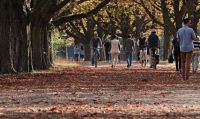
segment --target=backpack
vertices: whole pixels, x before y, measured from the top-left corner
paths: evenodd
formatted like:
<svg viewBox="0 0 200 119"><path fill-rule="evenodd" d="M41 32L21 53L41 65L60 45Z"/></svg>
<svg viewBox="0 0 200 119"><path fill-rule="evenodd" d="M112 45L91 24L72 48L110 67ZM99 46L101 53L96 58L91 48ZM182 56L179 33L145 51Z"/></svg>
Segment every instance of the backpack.
<svg viewBox="0 0 200 119"><path fill-rule="evenodd" d="M171 53L168 58L168 63L173 63L174 60L173 55L172 53Z"/></svg>

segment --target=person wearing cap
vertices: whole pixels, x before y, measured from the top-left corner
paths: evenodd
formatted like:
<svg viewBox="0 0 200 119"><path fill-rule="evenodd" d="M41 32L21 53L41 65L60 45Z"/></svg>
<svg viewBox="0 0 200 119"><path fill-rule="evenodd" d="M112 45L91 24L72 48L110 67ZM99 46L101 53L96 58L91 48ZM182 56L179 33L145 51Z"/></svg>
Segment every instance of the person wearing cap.
<svg viewBox="0 0 200 119"><path fill-rule="evenodd" d="M196 36L194 30L191 28L189 28L190 22L190 18L189 20L188 18L183 20L184 26L178 30L177 35L177 37L180 43L180 47L181 59L181 65L182 73L181 71L183 81L184 80L188 80L189 78L190 72L190 68L192 56L192 52L194 47L193 41L196 40Z"/></svg>
<svg viewBox="0 0 200 119"><path fill-rule="evenodd" d="M159 38L156 33L156 31L157 30L153 29L151 30L151 34L149 35L147 43L148 45L150 56L150 60L149 58L150 62L149 60L150 64L150 68L152 68L152 57L151 57L153 52L156 50L158 50L160 47L160 43Z"/></svg>

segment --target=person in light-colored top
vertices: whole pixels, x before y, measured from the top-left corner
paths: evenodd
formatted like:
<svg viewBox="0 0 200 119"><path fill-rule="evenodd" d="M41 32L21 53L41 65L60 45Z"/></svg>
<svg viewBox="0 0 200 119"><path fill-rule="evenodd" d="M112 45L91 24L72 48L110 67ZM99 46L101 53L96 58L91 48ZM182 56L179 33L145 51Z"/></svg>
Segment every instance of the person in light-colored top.
<svg viewBox="0 0 200 119"><path fill-rule="evenodd" d="M113 35L112 37L111 44L111 51L110 49L112 60L112 67L115 67L117 60L118 62L118 57L120 53L120 43L116 36L117 35Z"/></svg>
<svg viewBox="0 0 200 119"><path fill-rule="evenodd" d="M197 72L199 64L200 56L200 41L193 41L194 46L192 58L192 72L195 73Z"/></svg>
<svg viewBox="0 0 200 119"><path fill-rule="evenodd" d="M182 79L185 80L187 80L189 78L190 72L190 67L192 55L193 47L194 49L193 40L196 40L196 36L193 29L191 28L189 28L190 23L190 19L184 19L183 22L184 22L184 26L178 30L177 35L177 37L180 43L180 47L181 61L181 66L182 72L181 70L182 75Z"/></svg>
<svg viewBox="0 0 200 119"><path fill-rule="evenodd" d="M82 45L80 48L80 58L83 62L84 59L85 51L84 52L84 47Z"/></svg>
<svg viewBox="0 0 200 119"><path fill-rule="evenodd" d="M80 50L79 46L76 44L74 48L74 58L77 63L79 59Z"/></svg>

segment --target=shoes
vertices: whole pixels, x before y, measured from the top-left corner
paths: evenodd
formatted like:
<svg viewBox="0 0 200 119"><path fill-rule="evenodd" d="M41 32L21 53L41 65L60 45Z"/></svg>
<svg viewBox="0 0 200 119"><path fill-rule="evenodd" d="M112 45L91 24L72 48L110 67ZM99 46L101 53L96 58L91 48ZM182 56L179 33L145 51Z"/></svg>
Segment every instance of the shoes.
<svg viewBox="0 0 200 119"><path fill-rule="evenodd" d="M180 79L184 81L185 79L185 77L183 77Z"/></svg>
<svg viewBox="0 0 200 119"><path fill-rule="evenodd" d="M182 80L186 81L187 79L188 81L189 77L183 76L182 75Z"/></svg>
<svg viewBox="0 0 200 119"><path fill-rule="evenodd" d="M190 77L185 77L185 80L188 80L189 78Z"/></svg>
<svg viewBox="0 0 200 119"><path fill-rule="evenodd" d="M193 70L192 73L195 74L196 72L196 70Z"/></svg>
<svg viewBox="0 0 200 119"><path fill-rule="evenodd" d="M131 66L132 65L127 65L127 68L130 68Z"/></svg>

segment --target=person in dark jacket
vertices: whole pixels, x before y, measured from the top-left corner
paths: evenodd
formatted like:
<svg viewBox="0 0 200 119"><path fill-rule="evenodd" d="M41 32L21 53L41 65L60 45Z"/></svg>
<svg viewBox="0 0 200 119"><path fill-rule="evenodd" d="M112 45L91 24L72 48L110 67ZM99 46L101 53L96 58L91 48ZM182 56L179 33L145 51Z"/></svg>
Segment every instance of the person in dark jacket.
<svg viewBox="0 0 200 119"><path fill-rule="evenodd" d="M151 33L149 36L148 41L148 46L150 54L150 68L152 68L152 54L157 51L158 52L159 52L160 44L159 38L156 33L156 31L157 30L153 29L152 28Z"/></svg>
<svg viewBox="0 0 200 119"><path fill-rule="evenodd" d="M105 55L107 63L108 62L111 60L111 53L110 55L111 45L110 38L107 38L107 40L104 45L105 51Z"/></svg>
<svg viewBox="0 0 200 119"><path fill-rule="evenodd" d="M151 32L150 36L149 34L148 42L148 46L150 49L155 48L159 48L159 39L156 33L156 31L154 28Z"/></svg>
<svg viewBox="0 0 200 119"><path fill-rule="evenodd" d="M132 38L131 39L131 35L130 34L126 40L125 39L124 46L124 50L126 54L127 64L128 69L130 66L131 68L132 62L132 53L134 49L134 42Z"/></svg>
<svg viewBox="0 0 200 119"><path fill-rule="evenodd" d="M94 32L94 35L90 41L90 47L92 51L92 54L95 52L97 52L98 59L99 59L100 53L99 54L101 47L102 49L102 41L98 35L98 33L96 32ZM94 56L92 55L92 66L94 66Z"/></svg>
<svg viewBox="0 0 200 119"><path fill-rule="evenodd" d="M139 47L139 56L140 62L142 65L142 67L144 63L146 67L147 57L147 43L146 38L143 33L142 31L140 34L139 40L138 38L138 43L137 43Z"/></svg>
<svg viewBox="0 0 200 119"><path fill-rule="evenodd" d="M181 71L181 63L180 50L180 45L177 38L174 38L172 42L173 46L173 53L176 67L176 71Z"/></svg>

